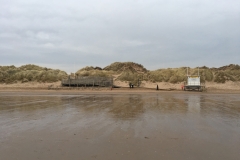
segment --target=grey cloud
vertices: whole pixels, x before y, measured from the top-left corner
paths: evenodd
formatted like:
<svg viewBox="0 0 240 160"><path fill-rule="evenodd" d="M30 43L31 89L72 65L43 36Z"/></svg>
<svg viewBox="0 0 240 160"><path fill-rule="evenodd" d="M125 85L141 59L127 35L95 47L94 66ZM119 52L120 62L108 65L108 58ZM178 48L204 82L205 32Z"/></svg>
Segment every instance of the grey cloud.
<svg viewBox="0 0 240 160"><path fill-rule="evenodd" d="M115 61L132 61L143 64L147 69L157 69L162 67L199 66L207 65L212 66L219 66L231 63L239 63L240 39L240 9L239 11L240 2L236 0L224 1L219 1L215 0L211 1L206 0L200 1L185 0L181 1L172 0L166 1L153 0L145 1L141 0L133 1L126 0L118 1L111 1L107 0L99 1L95 0L83 1L72 0L68 1L59 1L55 0L51 1L24 0L20 1L15 0L5 1L0 0L0 65L35 63L50 66L58 67L69 72L72 71L73 63L79 68L89 65L99 66L103 67Z"/></svg>

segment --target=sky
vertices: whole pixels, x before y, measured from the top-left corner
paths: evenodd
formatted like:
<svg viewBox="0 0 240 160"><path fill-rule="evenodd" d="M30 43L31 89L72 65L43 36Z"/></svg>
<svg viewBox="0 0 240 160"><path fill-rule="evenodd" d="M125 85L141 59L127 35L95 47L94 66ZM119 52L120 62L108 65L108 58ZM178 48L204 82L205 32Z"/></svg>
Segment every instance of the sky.
<svg viewBox="0 0 240 160"><path fill-rule="evenodd" d="M230 64L240 64L240 0L234 0L155 0L70 0L66 1L52 0L0 0L0 66L9 65L20 66L26 64L34 64L46 67L63 70L69 73L74 72L83 67L88 66L95 66L104 67L114 62L134 62L142 64L145 68L152 70L163 68L170 68L186 66L193 67L201 66L218 67Z"/></svg>

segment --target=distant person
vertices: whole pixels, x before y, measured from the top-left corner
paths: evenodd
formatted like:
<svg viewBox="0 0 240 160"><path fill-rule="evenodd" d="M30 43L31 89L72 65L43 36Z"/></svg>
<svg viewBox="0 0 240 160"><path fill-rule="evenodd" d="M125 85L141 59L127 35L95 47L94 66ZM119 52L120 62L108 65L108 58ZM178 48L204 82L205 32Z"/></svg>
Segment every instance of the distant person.
<svg viewBox="0 0 240 160"><path fill-rule="evenodd" d="M182 84L181 87L182 90L184 90L184 84Z"/></svg>
<svg viewBox="0 0 240 160"><path fill-rule="evenodd" d="M158 84L156 90L159 90Z"/></svg>

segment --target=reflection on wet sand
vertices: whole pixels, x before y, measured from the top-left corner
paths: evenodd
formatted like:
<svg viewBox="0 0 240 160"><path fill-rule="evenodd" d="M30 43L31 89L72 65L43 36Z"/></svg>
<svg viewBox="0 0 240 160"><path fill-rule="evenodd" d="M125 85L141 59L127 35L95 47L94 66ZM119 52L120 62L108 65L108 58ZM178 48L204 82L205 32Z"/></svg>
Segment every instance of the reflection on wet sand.
<svg viewBox="0 0 240 160"><path fill-rule="evenodd" d="M0 159L238 159L240 156L238 149L240 146L240 102L239 95L235 94L223 94L219 95L211 94L162 94L133 94L105 95L101 94L77 95L0 95Z"/></svg>
<svg viewBox="0 0 240 160"><path fill-rule="evenodd" d="M201 96L197 96L191 95L188 97L187 104L188 102L188 112L191 112L200 113L201 108L200 97Z"/></svg>
<svg viewBox="0 0 240 160"><path fill-rule="evenodd" d="M100 96L92 95L90 96L71 97L67 98L63 97L62 99L62 103L65 104L72 104L72 105L82 109L86 112L99 112L103 111L108 113L114 117L117 118L121 119L136 118L137 116L141 116L145 111L146 110L154 110L157 112L163 113L178 112L187 112L189 107L185 104L196 103L190 99L186 102L184 100L176 98L172 96L160 96L156 95L152 96L142 95L132 95L106 96Z"/></svg>

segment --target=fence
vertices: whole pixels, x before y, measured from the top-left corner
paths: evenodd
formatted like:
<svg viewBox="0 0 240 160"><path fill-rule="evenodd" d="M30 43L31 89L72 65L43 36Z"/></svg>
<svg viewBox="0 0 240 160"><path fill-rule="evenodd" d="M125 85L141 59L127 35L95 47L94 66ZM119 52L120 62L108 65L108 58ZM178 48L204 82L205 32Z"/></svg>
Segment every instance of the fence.
<svg viewBox="0 0 240 160"><path fill-rule="evenodd" d="M109 77L82 77L78 76L73 78L70 77L67 79L62 80L62 86L81 87L109 87L113 86L113 78Z"/></svg>

